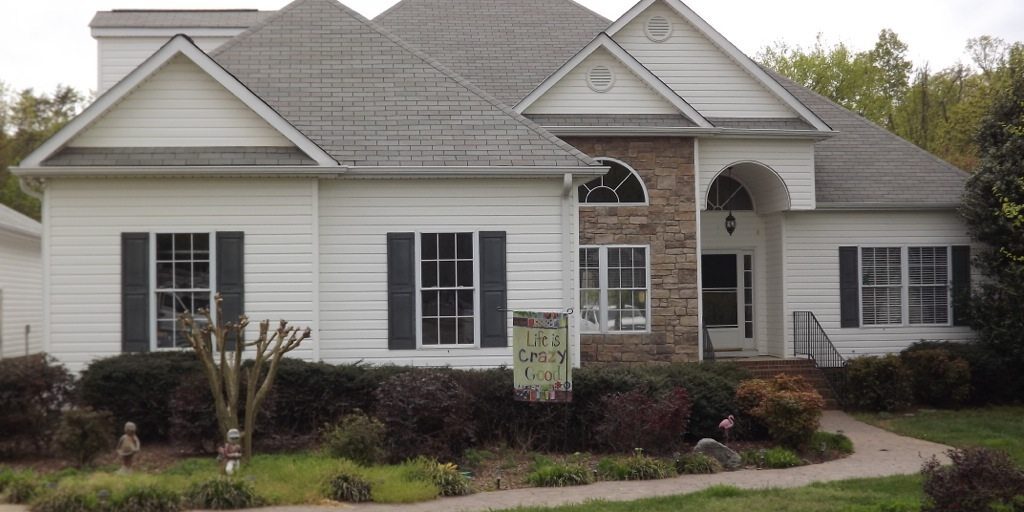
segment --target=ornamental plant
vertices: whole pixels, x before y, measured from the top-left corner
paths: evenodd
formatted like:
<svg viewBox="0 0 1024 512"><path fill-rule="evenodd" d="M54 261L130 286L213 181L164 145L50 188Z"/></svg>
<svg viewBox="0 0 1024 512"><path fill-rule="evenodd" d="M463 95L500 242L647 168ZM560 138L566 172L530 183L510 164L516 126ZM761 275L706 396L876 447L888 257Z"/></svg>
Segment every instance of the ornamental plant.
<svg viewBox="0 0 1024 512"><path fill-rule="evenodd" d="M798 448L807 444L819 427L824 404L822 397L801 377L795 376L779 375L771 379L756 379L746 381L740 384L737 390L737 402L743 414L752 418L766 429L772 439L786 446Z"/></svg>

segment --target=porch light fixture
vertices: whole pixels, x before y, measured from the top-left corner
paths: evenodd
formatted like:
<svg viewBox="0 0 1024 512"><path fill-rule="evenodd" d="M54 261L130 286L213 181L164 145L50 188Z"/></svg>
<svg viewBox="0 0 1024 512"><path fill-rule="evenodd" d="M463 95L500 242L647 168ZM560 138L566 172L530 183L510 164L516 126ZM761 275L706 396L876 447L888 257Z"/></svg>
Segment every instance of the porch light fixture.
<svg viewBox="0 0 1024 512"><path fill-rule="evenodd" d="M731 210L729 214L726 218L725 223L726 230L731 237L736 230L737 224L736 219Z"/></svg>

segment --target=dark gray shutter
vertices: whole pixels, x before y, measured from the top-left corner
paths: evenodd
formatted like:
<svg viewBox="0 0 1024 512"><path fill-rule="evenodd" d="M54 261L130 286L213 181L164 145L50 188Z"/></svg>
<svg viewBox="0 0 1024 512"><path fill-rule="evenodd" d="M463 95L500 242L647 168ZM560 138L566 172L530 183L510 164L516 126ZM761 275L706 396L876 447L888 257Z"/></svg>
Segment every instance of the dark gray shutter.
<svg viewBox="0 0 1024 512"><path fill-rule="evenodd" d="M388 304L388 349L393 350L416 350L415 265L415 233L387 233L387 282Z"/></svg>
<svg viewBox="0 0 1024 512"><path fill-rule="evenodd" d="M480 308L481 336L481 348L508 347L507 328L507 277L506 232L480 232L479 237L480 288L481 304Z"/></svg>
<svg viewBox="0 0 1024 512"><path fill-rule="evenodd" d="M150 348L150 260L150 233L121 233L121 275L122 297L122 351L126 353L135 352L148 352Z"/></svg>
<svg viewBox="0 0 1024 512"><path fill-rule="evenodd" d="M217 232L216 237L216 289L223 299L222 308L223 318L219 319L220 323L236 322L245 311L244 302L244 232ZM233 349L235 340L228 339L228 348Z"/></svg>
<svg viewBox="0 0 1024 512"><path fill-rule="evenodd" d="M953 305L953 325L958 326L969 326L969 304L971 292L971 251L969 246L953 246L952 251L952 283Z"/></svg>
<svg viewBox="0 0 1024 512"><path fill-rule="evenodd" d="M860 304L858 261L858 247L839 247L840 287L841 328L860 327Z"/></svg>

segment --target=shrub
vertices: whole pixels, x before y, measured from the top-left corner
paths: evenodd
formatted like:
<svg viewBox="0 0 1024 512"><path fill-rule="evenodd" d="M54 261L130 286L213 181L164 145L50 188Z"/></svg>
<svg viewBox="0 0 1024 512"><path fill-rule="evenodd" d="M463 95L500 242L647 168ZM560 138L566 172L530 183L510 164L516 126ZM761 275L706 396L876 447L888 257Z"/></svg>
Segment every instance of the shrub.
<svg viewBox="0 0 1024 512"><path fill-rule="evenodd" d="M314 435L324 424L333 424L345 415L360 410L369 411L373 404L373 391L379 386L381 379L394 375L396 367L384 367L372 368L361 365L335 365L307 362L296 359L287 358L281 361L273 390L264 407L266 416L261 421L261 429L266 437L288 438ZM406 367L399 371L408 371Z"/></svg>
<svg viewBox="0 0 1024 512"><path fill-rule="evenodd" d="M449 372L437 370L418 370L399 374L389 378L375 392L376 399L375 416L386 426L389 451L392 460L400 460L422 455L443 459L454 459L470 444L473 434L473 425L469 407L470 397L452 377Z"/></svg>
<svg viewBox="0 0 1024 512"><path fill-rule="evenodd" d="M809 443L810 447L822 455L826 455L835 453L844 455L848 455L854 453L854 447L852 441L846 436L842 434L818 431L814 433Z"/></svg>
<svg viewBox="0 0 1024 512"><path fill-rule="evenodd" d="M690 439L698 439L708 437L714 437L719 434L718 424L723 418L736 413L735 393L739 383L750 378L749 372L738 365L726 363L709 363L707 364L676 364L645 369L652 378L668 387L681 387L687 390L692 404L687 434Z"/></svg>
<svg viewBox="0 0 1024 512"><path fill-rule="evenodd" d="M953 465L944 466L934 457L923 466L925 500L921 511L928 512L977 511L989 510L992 505L1013 506L1014 497L1024 495L1024 470L1017 466L1006 453L982 448L971 448L962 450L950 450L948 453Z"/></svg>
<svg viewBox="0 0 1024 512"><path fill-rule="evenodd" d="M176 512L182 510L182 497L176 492L156 486L133 486L120 493L115 494L111 502L110 511L115 512Z"/></svg>
<svg viewBox="0 0 1024 512"><path fill-rule="evenodd" d="M942 349L905 351L901 355L902 363L910 372L914 398L919 404L942 408L959 408L969 401L971 389L971 368L967 361Z"/></svg>
<svg viewBox="0 0 1024 512"><path fill-rule="evenodd" d="M597 436L603 446L620 452L635 448L664 451L672 450L682 441L689 419L691 404L686 390L677 387L653 397L650 392L640 389L605 396L601 402L606 414L596 429Z"/></svg>
<svg viewBox="0 0 1024 512"><path fill-rule="evenodd" d="M265 500L258 495L250 484L241 480L222 477L216 478L193 484L187 488L183 496L185 503L193 508L219 510L253 508L260 507L265 504Z"/></svg>
<svg viewBox="0 0 1024 512"><path fill-rule="evenodd" d="M803 465L803 460L795 453L782 447L776 447L764 451L762 455L763 467L774 469L781 469L794 467Z"/></svg>
<svg viewBox="0 0 1024 512"><path fill-rule="evenodd" d="M538 487L564 487L590 484L593 481L592 476L592 472L586 467L581 464L575 463L561 464L550 463L538 465L527 475L527 481L530 485Z"/></svg>
<svg viewBox="0 0 1024 512"><path fill-rule="evenodd" d="M459 472L458 468L455 464L449 463L442 464L435 460L423 457L421 457L412 462L418 467L424 478L432 482L437 488L440 496L461 496L471 494L472 491L468 479Z"/></svg>
<svg viewBox="0 0 1024 512"><path fill-rule="evenodd" d="M823 398L802 378L783 375L779 375L770 380L749 380L741 383L737 390L737 402L743 411L765 427L772 439L787 446L798 447L807 443L818 428L824 404Z"/></svg>
<svg viewBox="0 0 1024 512"><path fill-rule="evenodd" d="M79 468L90 464L100 454L113 448L115 431L111 414L105 411L95 411L89 408L83 408L65 411L55 437L54 441L60 452L71 458Z"/></svg>
<svg viewBox="0 0 1024 512"><path fill-rule="evenodd" d="M639 450L633 456L622 458L605 458L598 462L598 473L604 478L610 480L651 480L667 478L675 473L674 468L669 464L661 460L644 455Z"/></svg>
<svg viewBox="0 0 1024 512"><path fill-rule="evenodd" d="M45 449L52 434L59 423L61 411L69 402L74 379L64 366L45 354L27 356L0 360L0 433L0 452L18 453L30 448L37 453Z"/></svg>
<svg viewBox="0 0 1024 512"><path fill-rule="evenodd" d="M859 410L896 412L907 409L912 405L913 397L912 374L903 364L899 356L890 354L882 357L861 357L850 360L847 368L848 390L848 399L851 407Z"/></svg>
<svg viewBox="0 0 1024 512"><path fill-rule="evenodd" d="M328 481L326 494L329 499L342 502L358 503L371 501L371 486L368 481L360 477L350 473L339 473L333 477Z"/></svg>
<svg viewBox="0 0 1024 512"><path fill-rule="evenodd" d="M967 361L970 368L971 386L970 402L976 405L982 405L1017 402L1024 393L1024 373L1020 372L1015 364L1001 352L987 344L975 342L966 343L948 342L919 342L908 348L905 352L940 349Z"/></svg>
<svg viewBox="0 0 1024 512"><path fill-rule="evenodd" d="M722 470L721 464L716 460L704 454L698 453L689 453L678 456L675 461L675 469L680 474L711 474L719 472Z"/></svg>
<svg viewBox="0 0 1024 512"><path fill-rule="evenodd" d="M188 352L154 352L135 354L125 354L95 361L88 366L81 376L79 387L80 398L84 404L98 410L105 410L112 413L117 423L131 421L137 424L140 436L145 439L162 440L168 439L171 423L167 420L172 417L170 405L172 394L187 377L195 375L201 370L195 356ZM197 386L206 387L205 379L192 383Z"/></svg>
<svg viewBox="0 0 1024 512"><path fill-rule="evenodd" d="M334 457L345 458L366 465L376 464L385 458L385 452L383 446L385 435L384 425L379 421L361 413L346 416L342 418L341 423L325 430L321 438L324 451Z"/></svg>
<svg viewBox="0 0 1024 512"><path fill-rule="evenodd" d="M170 397L169 437L173 441L191 446L200 451L209 453L213 452L221 437L217 421L215 408L205 375L200 372L195 372L183 378L173 391Z"/></svg>
<svg viewBox="0 0 1024 512"><path fill-rule="evenodd" d="M99 512L102 508L95 494L65 489L52 493L43 496L34 502L31 508L32 512Z"/></svg>
<svg viewBox="0 0 1024 512"><path fill-rule="evenodd" d="M42 486L39 482L39 477L31 473L20 473L8 482L4 491L7 503L18 504L27 504L42 492Z"/></svg>

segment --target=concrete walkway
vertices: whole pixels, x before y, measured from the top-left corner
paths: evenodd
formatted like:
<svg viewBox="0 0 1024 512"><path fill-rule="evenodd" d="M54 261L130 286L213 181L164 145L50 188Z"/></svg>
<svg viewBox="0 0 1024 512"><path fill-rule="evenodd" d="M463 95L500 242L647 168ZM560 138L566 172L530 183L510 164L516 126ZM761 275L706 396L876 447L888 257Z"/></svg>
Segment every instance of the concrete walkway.
<svg viewBox="0 0 1024 512"><path fill-rule="evenodd" d="M827 463L780 470L747 470L709 475L688 475L662 480L631 482L600 482L585 486L561 488L531 488L492 492L405 505L365 504L358 505L277 507L261 510L265 512L323 512L337 510L360 512L480 512L527 506L554 506L581 503L594 500L629 501L646 498L692 493L717 485L728 485L745 489L788 488L804 486L812 483L917 473L925 460L938 455L944 462L947 446L901 436L860 422L841 412L828 410L822 420L822 430L845 433L854 443L855 453L849 457ZM0 512L24 512L26 508L0 505Z"/></svg>

